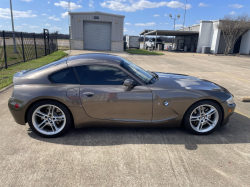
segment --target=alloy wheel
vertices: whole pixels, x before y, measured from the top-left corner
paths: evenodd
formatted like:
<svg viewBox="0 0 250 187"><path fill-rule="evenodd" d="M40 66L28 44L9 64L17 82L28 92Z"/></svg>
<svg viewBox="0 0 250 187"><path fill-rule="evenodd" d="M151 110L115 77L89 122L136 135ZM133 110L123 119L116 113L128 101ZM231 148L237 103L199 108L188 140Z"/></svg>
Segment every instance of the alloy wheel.
<svg viewBox="0 0 250 187"><path fill-rule="evenodd" d="M43 105L39 107L33 112L32 119L33 126L34 126L36 130L43 134L48 135L54 135L62 131L65 126L66 122L66 117L63 111L58 107L54 105L46 104L48 105Z"/></svg>
<svg viewBox="0 0 250 187"><path fill-rule="evenodd" d="M211 131L217 124L219 119L219 114L216 108L210 105L206 104L202 105L201 105L195 108L192 112L189 119L189 122L191 126L195 131L203 133Z"/></svg>

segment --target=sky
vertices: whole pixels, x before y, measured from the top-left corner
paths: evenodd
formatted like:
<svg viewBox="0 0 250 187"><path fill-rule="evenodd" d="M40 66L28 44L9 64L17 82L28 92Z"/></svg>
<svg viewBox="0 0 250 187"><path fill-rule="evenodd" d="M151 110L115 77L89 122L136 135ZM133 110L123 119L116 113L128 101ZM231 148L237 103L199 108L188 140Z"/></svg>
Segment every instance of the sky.
<svg viewBox="0 0 250 187"><path fill-rule="evenodd" d="M171 13L172 17L180 15L180 18L176 22L176 29L183 27L185 8L186 6L185 26L197 24L202 20L215 20L222 19L224 15L230 14L235 15L243 13L250 13L250 0L187 0L187 5L185 0L174 1L154 0L71 0L71 12L88 12L97 11L116 14L125 15L124 24L124 35L139 35L139 33L145 29L173 30L174 20L169 17ZM56 0L12 0L12 5L14 17L15 31L31 32L35 32L39 33L43 31L43 27L50 30L49 32L58 31L63 34L69 34L68 7L68 0L64 1ZM0 0L0 30L11 31L10 2L9 0Z"/></svg>

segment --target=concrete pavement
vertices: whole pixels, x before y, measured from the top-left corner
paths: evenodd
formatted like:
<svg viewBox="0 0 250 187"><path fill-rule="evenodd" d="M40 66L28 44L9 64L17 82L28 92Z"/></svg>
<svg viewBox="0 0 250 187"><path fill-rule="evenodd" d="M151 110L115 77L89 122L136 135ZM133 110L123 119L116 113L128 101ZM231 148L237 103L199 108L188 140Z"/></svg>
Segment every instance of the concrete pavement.
<svg viewBox="0 0 250 187"><path fill-rule="evenodd" d="M63 137L52 139L41 138L32 132L27 125L22 126L15 123L7 107L7 101L12 91L12 87L0 94L0 106L1 110L0 117L0 186L131 186L233 186L249 186L250 182L250 103L242 103L236 98L249 95L250 91L250 73L249 58L241 57L208 56L194 53L172 53L167 52L162 56L147 56L131 55L124 53L118 54L148 70L187 74L213 81L225 87L235 95L237 107L237 112L230 118L230 125L219 129L207 136L195 136L180 128L168 128L164 129L152 128L92 128L72 130ZM75 54L88 51L71 51Z"/></svg>

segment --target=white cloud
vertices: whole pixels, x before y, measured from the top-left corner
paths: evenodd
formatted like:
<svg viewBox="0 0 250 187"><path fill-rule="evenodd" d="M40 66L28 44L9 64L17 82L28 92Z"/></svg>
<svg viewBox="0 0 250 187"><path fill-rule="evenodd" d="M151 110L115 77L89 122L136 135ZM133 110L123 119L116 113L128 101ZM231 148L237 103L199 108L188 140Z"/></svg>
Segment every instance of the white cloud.
<svg viewBox="0 0 250 187"><path fill-rule="evenodd" d="M55 21L60 21L61 19L54 16L56 15L54 15L52 16L47 17L47 19L51 19Z"/></svg>
<svg viewBox="0 0 250 187"><path fill-rule="evenodd" d="M88 4L90 8L94 8L94 4L93 6L94 2L93 0L89 0L89 3Z"/></svg>
<svg viewBox="0 0 250 187"><path fill-rule="evenodd" d="M28 25L25 23L21 24L24 25Z"/></svg>
<svg viewBox="0 0 250 187"><path fill-rule="evenodd" d="M148 23L136 23L135 26L153 26L157 24L153 22L152 22Z"/></svg>
<svg viewBox="0 0 250 187"><path fill-rule="evenodd" d="M45 23L45 26L49 26L51 25L47 23L46 25Z"/></svg>
<svg viewBox="0 0 250 187"><path fill-rule="evenodd" d="M44 16L47 14L43 13L45 14L40 14Z"/></svg>
<svg viewBox="0 0 250 187"><path fill-rule="evenodd" d="M48 30L57 31L62 29L56 26L53 27Z"/></svg>
<svg viewBox="0 0 250 187"><path fill-rule="evenodd" d="M233 5L229 5L229 7L234 8L243 8L245 6L237 4L231 4Z"/></svg>
<svg viewBox="0 0 250 187"><path fill-rule="evenodd" d="M38 28L38 26L28 26L33 29L35 28Z"/></svg>
<svg viewBox="0 0 250 187"><path fill-rule="evenodd" d="M235 15L237 13L233 11L228 14L232 15Z"/></svg>
<svg viewBox="0 0 250 187"><path fill-rule="evenodd" d="M166 17L170 15L165 14L164 16L166 16Z"/></svg>
<svg viewBox="0 0 250 187"><path fill-rule="evenodd" d="M125 32L127 32L130 31L126 28L125 27L123 31Z"/></svg>
<svg viewBox="0 0 250 187"><path fill-rule="evenodd" d="M14 18L18 19L19 18L27 18L34 17L38 16L36 14L32 14L32 11L31 10L25 11L17 11L13 10L13 14ZM0 8L0 20L1 18L4 19L11 19L10 14L10 9L8 8Z"/></svg>
<svg viewBox="0 0 250 187"><path fill-rule="evenodd" d="M131 25L131 23L125 23L125 25Z"/></svg>
<svg viewBox="0 0 250 187"><path fill-rule="evenodd" d="M160 24L162 24L161 22Z"/></svg>
<svg viewBox="0 0 250 187"><path fill-rule="evenodd" d="M183 26L183 24L177 24L176 23L175 28L182 28ZM173 25L173 27L174 27L174 26Z"/></svg>
<svg viewBox="0 0 250 187"><path fill-rule="evenodd" d="M197 23L199 23L203 20L196 20Z"/></svg>
<svg viewBox="0 0 250 187"><path fill-rule="evenodd" d="M60 1L60 3L54 3L55 6L59 6L65 9L68 9L68 2L64 1ZM77 4L71 2L70 5L70 10L73 10L78 9L83 7L81 5L77 5Z"/></svg>
<svg viewBox="0 0 250 187"><path fill-rule="evenodd" d="M163 24L167 24L169 23L165 23Z"/></svg>
<svg viewBox="0 0 250 187"><path fill-rule="evenodd" d="M160 17L160 15L155 14L154 17Z"/></svg>
<svg viewBox="0 0 250 187"><path fill-rule="evenodd" d="M102 3L100 3L101 6L115 11L136 12L134 11L150 8L166 7L173 8L185 8L185 4L182 3L178 1L172 1L168 2L164 1L160 2L153 2L146 0L140 0L136 1L130 0L129 1L125 0L107 0ZM192 6L189 4L186 5L187 9L190 9Z"/></svg>
<svg viewBox="0 0 250 187"><path fill-rule="evenodd" d="M197 6L202 7L207 7L212 5L201 3Z"/></svg>
<svg viewBox="0 0 250 187"><path fill-rule="evenodd" d="M22 0L20 1L30 2L34 0L32 0Z"/></svg>
<svg viewBox="0 0 250 187"><path fill-rule="evenodd" d="M46 3L50 4L52 2L49 1Z"/></svg>
<svg viewBox="0 0 250 187"><path fill-rule="evenodd" d="M49 8L48 11L51 11Z"/></svg>
<svg viewBox="0 0 250 187"><path fill-rule="evenodd" d="M66 13L61 13L61 18L67 18L68 16L68 12L64 12Z"/></svg>
<svg viewBox="0 0 250 187"><path fill-rule="evenodd" d="M83 1L81 0L80 0L76 2L78 3L76 4L79 4Z"/></svg>

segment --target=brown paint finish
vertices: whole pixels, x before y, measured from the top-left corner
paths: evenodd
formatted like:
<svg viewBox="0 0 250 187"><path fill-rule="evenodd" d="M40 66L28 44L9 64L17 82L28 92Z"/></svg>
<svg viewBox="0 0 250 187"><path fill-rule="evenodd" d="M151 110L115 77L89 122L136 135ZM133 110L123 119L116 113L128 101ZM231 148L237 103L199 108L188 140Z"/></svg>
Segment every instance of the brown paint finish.
<svg viewBox="0 0 250 187"><path fill-rule="evenodd" d="M70 111L74 119L75 128L90 126L180 126L184 115L189 107L198 101L206 99L215 101L222 107L224 119L222 125L227 124L230 116L235 109L235 105L228 105L225 101L230 98L231 94L224 88L211 82L197 78L183 75L164 73L157 73L158 76L155 82L151 84L147 84L142 80L124 69L120 66L123 59L118 56L103 54L85 54L71 57L51 64L33 71L25 71L17 73L14 77L14 86L13 93L9 100L9 108L16 122L23 125L26 123L25 118L27 111L32 104L37 101L47 99L55 100L65 105ZM77 68L77 66L87 65L90 64L116 67L123 71L138 84L133 87L127 87L123 85L91 85L69 84L53 84L49 79L49 75L60 70L70 67ZM15 108L15 103L19 103L19 108ZM168 106L164 106L164 102L168 102ZM229 113L229 109L233 110Z"/></svg>

